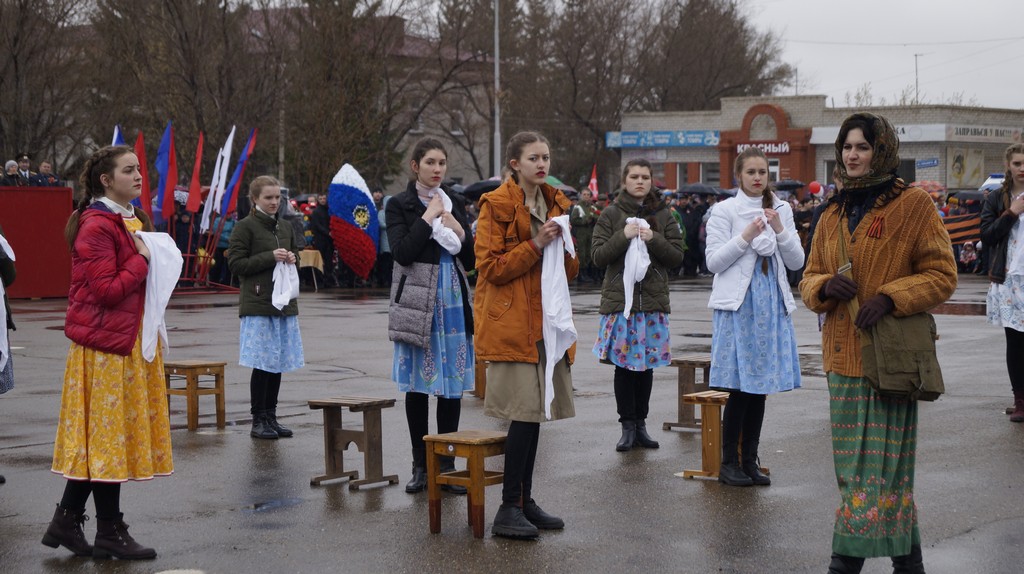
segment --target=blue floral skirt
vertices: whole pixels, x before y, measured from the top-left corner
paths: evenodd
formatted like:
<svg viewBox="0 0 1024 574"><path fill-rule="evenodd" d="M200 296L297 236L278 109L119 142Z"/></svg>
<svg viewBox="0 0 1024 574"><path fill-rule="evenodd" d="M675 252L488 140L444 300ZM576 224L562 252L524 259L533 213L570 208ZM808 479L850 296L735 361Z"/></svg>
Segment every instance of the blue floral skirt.
<svg viewBox="0 0 1024 574"><path fill-rule="evenodd" d="M472 390L475 385L475 358L472 337L467 335L460 273L451 255L443 251L440 263L434 315L432 322L429 347L423 348L406 343L395 342L392 378L397 383L399 392L415 392L447 398L461 398L463 391Z"/></svg>
<svg viewBox="0 0 1024 574"><path fill-rule="evenodd" d="M641 371L669 365L671 360L669 315L662 312L636 312L626 319L622 313L601 315L598 337L593 348L593 353L598 359L632 371Z"/></svg>
<svg viewBox="0 0 1024 574"><path fill-rule="evenodd" d="M765 395L799 388L801 381L799 358L792 320L786 311L785 303L774 268L774 258L769 258L768 274L762 272L759 264L755 267L750 286L739 309L735 311L715 310L713 314L712 363L709 379L710 387Z"/></svg>
<svg viewBox="0 0 1024 574"><path fill-rule="evenodd" d="M245 367L254 368L273 373L282 373L296 370L304 366L304 353L297 315L292 316L245 316L241 317L240 338L240 353L239 364Z"/></svg>

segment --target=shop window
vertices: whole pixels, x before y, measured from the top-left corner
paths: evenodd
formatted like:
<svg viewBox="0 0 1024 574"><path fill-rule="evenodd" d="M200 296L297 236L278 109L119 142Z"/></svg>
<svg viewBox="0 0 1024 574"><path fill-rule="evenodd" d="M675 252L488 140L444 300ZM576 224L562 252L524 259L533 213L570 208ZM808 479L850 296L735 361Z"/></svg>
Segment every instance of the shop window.
<svg viewBox="0 0 1024 574"><path fill-rule="evenodd" d="M916 159L905 159L900 161L900 164L897 170L898 177L902 178L906 183L910 183L916 180Z"/></svg>
<svg viewBox="0 0 1024 574"><path fill-rule="evenodd" d="M689 182L688 171L688 163L680 162L676 164L677 174L677 188L685 186Z"/></svg>
<svg viewBox="0 0 1024 574"><path fill-rule="evenodd" d="M769 158L768 162L769 180L771 182L776 182L780 180L780 160L778 159Z"/></svg>
<svg viewBox="0 0 1024 574"><path fill-rule="evenodd" d="M703 162L700 164L701 174L700 182L711 185L718 186L720 182L720 164L717 162Z"/></svg>

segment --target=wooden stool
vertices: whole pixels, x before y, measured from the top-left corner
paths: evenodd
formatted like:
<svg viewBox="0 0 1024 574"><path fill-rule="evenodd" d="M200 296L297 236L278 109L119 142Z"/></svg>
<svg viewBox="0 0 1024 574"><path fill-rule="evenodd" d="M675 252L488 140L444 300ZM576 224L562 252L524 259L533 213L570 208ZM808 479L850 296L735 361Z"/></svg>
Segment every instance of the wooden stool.
<svg viewBox="0 0 1024 574"><path fill-rule="evenodd" d="M171 395L185 396L187 400L187 427L190 432L198 429L199 408L198 404L200 395L215 395L216 411L216 424L219 429L225 428L225 409L224 378L225 362L214 362L195 360L164 362L164 369L168 407ZM214 376L214 387L199 387L199 376ZM186 379L186 388L171 388L171 377Z"/></svg>
<svg viewBox="0 0 1024 574"><path fill-rule="evenodd" d="M484 465L485 458L504 454L505 450L506 433L494 431L468 430L457 432L424 436L427 448L427 461L429 525L430 533L439 533L441 529L440 484L462 485L467 488L468 521L473 530L474 538L482 538L484 533L484 513L485 501L484 490L486 486L503 483L503 472L485 470ZM467 470L439 473L441 455L467 458Z"/></svg>
<svg viewBox="0 0 1024 574"><path fill-rule="evenodd" d="M707 391L709 386L709 380L711 361L710 355L688 355L671 359L671 365L677 367L678 377L678 421L663 423L663 430L670 430L674 428L681 428L694 429L701 428L701 422L695 419L696 407L683 400L686 395L701 391ZM696 371L699 367L703 372L703 384L696 383Z"/></svg>
<svg viewBox="0 0 1024 574"><path fill-rule="evenodd" d="M399 481L398 475L383 475L382 466L382 436L381 409L393 407L397 400L367 397L346 396L334 398L308 401L310 409L322 409L324 418L325 474L311 479L310 485L318 485L325 481L349 477L349 490L355 490L364 485L385 482L396 485ZM363 453L365 478L360 479L358 470L344 471L343 454L350 443L355 444L358 450ZM342 408L347 408L352 412L363 412L363 430L346 429L342 427Z"/></svg>
<svg viewBox="0 0 1024 574"><path fill-rule="evenodd" d="M480 360L476 360L475 365L475 386L472 394L481 399L485 399L486 391L486 378L487 362Z"/></svg>
<svg viewBox="0 0 1024 574"><path fill-rule="evenodd" d="M709 478L717 478L721 467L722 437L721 412L729 397L729 393L721 391L705 391L688 394L683 397L687 405L700 405L701 411L701 430L702 446L701 450L702 470L685 470L674 475L686 478L704 477ZM769 470L761 466L761 470L765 475L769 474ZM738 445L738 453L741 458L742 453Z"/></svg>

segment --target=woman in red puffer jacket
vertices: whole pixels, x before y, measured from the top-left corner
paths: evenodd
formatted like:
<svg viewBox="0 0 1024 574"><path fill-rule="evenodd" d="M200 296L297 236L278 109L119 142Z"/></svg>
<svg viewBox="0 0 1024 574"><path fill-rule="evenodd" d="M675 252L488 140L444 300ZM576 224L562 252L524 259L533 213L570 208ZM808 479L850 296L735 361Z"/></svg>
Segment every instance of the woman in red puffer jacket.
<svg viewBox="0 0 1024 574"><path fill-rule="evenodd" d="M80 556L91 555L100 558L153 559L157 552L134 541L120 511L120 484L128 480L146 480L170 474L173 470L163 364L158 344L153 361L143 359L141 329L150 252L134 232L153 228L144 211L134 209L130 202L141 194L141 177L138 158L128 146L111 146L98 151L87 161L80 179L82 193L65 231L72 253L72 275L65 331L71 340L64 377L59 425L55 443L52 471L67 478L64 494L42 541L47 547L63 546ZM97 531L94 546L88 544L83 531L85 504L91 494L96 507Z"/></svg>

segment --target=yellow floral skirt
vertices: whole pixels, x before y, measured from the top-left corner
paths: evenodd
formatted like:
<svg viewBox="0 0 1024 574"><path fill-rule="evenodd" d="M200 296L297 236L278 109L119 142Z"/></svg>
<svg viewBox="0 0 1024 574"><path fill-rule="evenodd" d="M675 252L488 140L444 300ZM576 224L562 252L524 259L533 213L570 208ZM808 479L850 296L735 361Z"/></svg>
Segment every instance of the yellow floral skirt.
<svg viewBox="0 0 1024 574"><path fill-rule="evenodd" d="M146 480L173 473L172 453L163 363L159 347L153 362L148 362L142 357L141 330L129 357L106 353L71 343L66 363L59 424L55 444L52 471L69 479L105 482L123 482L129 480Z"/></svg>

